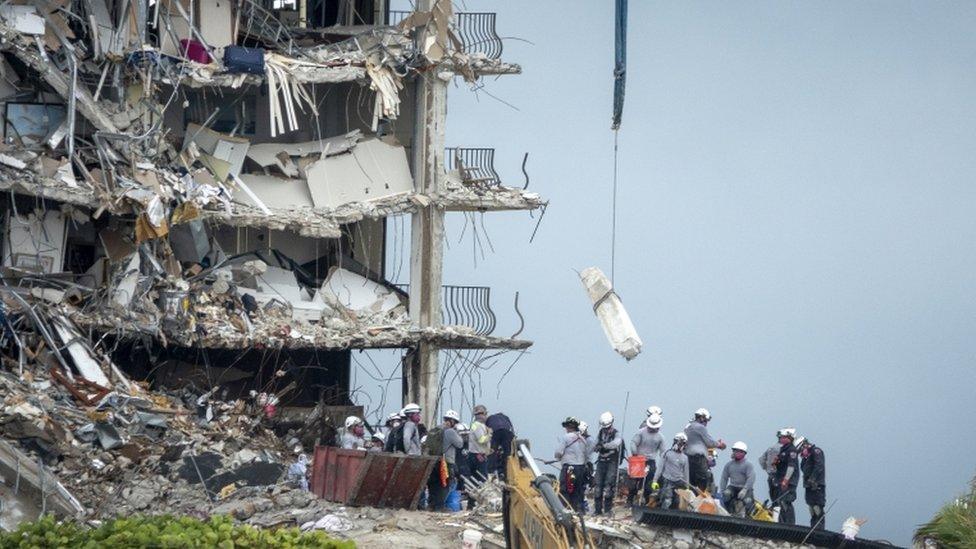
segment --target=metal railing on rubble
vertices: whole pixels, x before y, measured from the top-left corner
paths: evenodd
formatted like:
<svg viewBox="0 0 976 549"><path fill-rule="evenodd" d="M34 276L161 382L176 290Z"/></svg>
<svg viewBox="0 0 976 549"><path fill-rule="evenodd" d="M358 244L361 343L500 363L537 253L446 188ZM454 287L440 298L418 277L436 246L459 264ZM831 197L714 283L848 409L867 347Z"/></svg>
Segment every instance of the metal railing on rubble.
<svg viewBox="0 0 976 549"><path fill-rule="evenodd" d="M464 182L474 184L488 186L496 186L501 184L500 178L495 170L493 162L495 150L491 148L472 148L453 147L445 149L445 164L448 171L455 170L459 171Z"/></svg>
<svg viewBox="0 0 976 549"><path fill-rule="evenodd" d="M473 329L479 335L490 335L496 328L496 316L490 305L491 287L443 285L442 290L442 324L449 325L466 326ZM397 284L398 288L409 294L409 284Z"/></svg>
<svg viewBox="0 0 976 549"><path fill-rule="evenodd" d="M266 9L253 0L244 0L240 6L240 19L242 26L240 33L249 36L277 45L290 54L294 52L295 47L294 40L287 28L277 17L274 13Z"/></svg>
<svg viewBox="0 0 976 549"><path fill-rule="evenodd" d="M470 54L480 53L491 59L500 59L503 51L503 43L496 31L496 13L490 12L459 12L455 14L454 29L455 33L463 45L463 53ZM388 12L387 25L396 25L408 17L413 11L402 11L392 10Z"/></svg>

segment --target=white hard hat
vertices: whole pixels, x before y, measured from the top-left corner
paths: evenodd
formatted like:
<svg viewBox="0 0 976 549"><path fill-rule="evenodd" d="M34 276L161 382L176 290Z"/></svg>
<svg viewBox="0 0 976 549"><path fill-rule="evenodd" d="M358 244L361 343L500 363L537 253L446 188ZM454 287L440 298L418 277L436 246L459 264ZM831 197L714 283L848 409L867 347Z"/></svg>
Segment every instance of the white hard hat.
<svg viewBox="0 0 976 549"><path fill-rule="evenodd" d="M449 410L444 414L443 419L447 419L452 420L456 422L460 422L460 416L458 412L454 410Z"/></svg>
<svg viewBox="0 0 976 549"><path fill-rule="evenodd" d="M732 446L732 450L739 450L743 452L748 452L746 443L740 441L736 441Z"/></svg>
<svg viewBox="0 0 976 549"><path fill-rule="evenodd" d="M648 417L649 416L654 415L663 416L663 412L661 408L659 406L653 405L648 407L646 412Z"/></svg>
<svg viewBox="0 0 976 549"><path fill-rule="evenodd" d="M348 416L345 420L345 428L348 429L352 428L363 423L361 419L355 416Z"/></svg>
<svg viewBox="0 0 976 549"><path fill-rule="evenodd" d="M387 416L386 421L387 422L399 421L403 419L403 417L400 412L393 412Z"/></svg>
<svg viewBox="0 0 976 549"><path fill-rule="evenodd" d="M401 410L400 414L404 416L408 414L417 413L421 413L421 408L418 404L414 403L409 403Z"/></svg>
<svg viewBox="0 0 976 549"><path fill-rule="evenodd" d="M794 446L798 449L802 449L802 447L806 444L806 440L804 436L799 436L795 438L794 442Z"/></svg>
<svg viewBox="0 0 976 549"><path fill-rule="evenodd" d="M679 442L686 443L688 439L687 435L683 432L679 432L674 436L673 441L675 442Z"/></svg>
<svg viewBox="0 0 976 549"><path fill-rule="evenodd" d="M602 413L600 417L599 422L602 427L606 427L610 426L613 422L614 418L611 412L607 411L607 412Z"/></svg>
<svg viewBox="0 0 976 549"><path fill-rule="evenodd" d="M382 432L378 431L375 431L372 435L372 439L377 440L384 441L385 443L385 436Z"/></svg>
<svg viewBox="0 0 976 549"><path fill-rule="evenodd" d="M581 421L579 424L579 431L582 433L586 434L588 431L588 425L585 421Z"/></svg>
<svg viewBox="0 0 976 549"><path fill-rule="evenodd" d="M796 430L795 428L781 428L777 433L777 437L781 437L785 436L791 438L795 438Z"/></svg>
<svg viewBox="0 0 976 549"><path fill-rule="evenodd" d="M708 410L704 408L699 408L694 412L695 418L702 418L706 420L710 420L711 416Z"/></svg>
<svg viewBox="0 0 976 549"><path fill-rule="evenodd" d="M660 429L663 424L663 418L658 414L653 414L648 416L644 424L649 428L654 429Z"/></svg>

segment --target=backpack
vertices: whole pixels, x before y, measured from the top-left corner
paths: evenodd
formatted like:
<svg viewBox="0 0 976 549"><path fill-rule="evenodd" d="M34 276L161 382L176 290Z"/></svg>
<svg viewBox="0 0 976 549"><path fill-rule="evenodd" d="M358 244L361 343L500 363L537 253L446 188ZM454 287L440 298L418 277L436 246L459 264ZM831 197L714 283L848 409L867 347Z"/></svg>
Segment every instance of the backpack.
<svg viewBox="0 0 976 549"><path fill-rule="evenodd" d="M404 423L402 423L391 431L388 436L384 446L384 451L392 453L395 452L405 452L404 435L403 437Z"/></svg>
<svg viewBox="0 0 976 549"><path fill-rule="evenodd" d="M439 427L434 427L428 430L425 440L422 445L422 453L426 455L442 456L444 454L443 441L443 429Z"/></svg>

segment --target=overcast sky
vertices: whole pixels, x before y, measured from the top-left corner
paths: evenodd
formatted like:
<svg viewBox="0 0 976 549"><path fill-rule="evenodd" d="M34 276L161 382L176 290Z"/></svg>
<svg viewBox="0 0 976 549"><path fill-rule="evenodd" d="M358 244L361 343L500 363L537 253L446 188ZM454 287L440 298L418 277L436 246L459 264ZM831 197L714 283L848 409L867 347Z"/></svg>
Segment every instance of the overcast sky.
<svg viewBox="0 0 976 549"><path fill-rule="evenodd" d="M976 314L976 214L976 2L631 2L627 95L620 140L616 286L646 345L643 353L629 364L611 351L574 270L594 265L610 271L612 1L466 2L466 11L498 11L498 34L532 41L506 40L504 59L522 64L524 75L487 80L479 93L460 81L450 92L448 145L496 147L496 165L508 184L521 186L520 155L529 150L530 188L552 200L534 243L527 243L536 222L525 213L487 214L483 222L494 248L476 262L471 227L460 213L450 215L445 284L490 285L501 336L518 329L511 298L520 290L527 337L536 343L498 386L511 355L481 378L479 401L508 414L544 457L550 456L563 417L574 414L595 425L600 412L611 410L630 437L650 404L663 406L667 438L682 428L698 406L712 410L712 434L748 443L752 461L774 441L777 428L793 426L824 449L827 459L828 528L836 530L847 515L868 518L863 535L907 544L914 528L962 490L974 473ZM455 389L444 404L466 408ZM797 519L809 517L800 495ZM757 492L765 497L765 475L760 474Z"/></svg>

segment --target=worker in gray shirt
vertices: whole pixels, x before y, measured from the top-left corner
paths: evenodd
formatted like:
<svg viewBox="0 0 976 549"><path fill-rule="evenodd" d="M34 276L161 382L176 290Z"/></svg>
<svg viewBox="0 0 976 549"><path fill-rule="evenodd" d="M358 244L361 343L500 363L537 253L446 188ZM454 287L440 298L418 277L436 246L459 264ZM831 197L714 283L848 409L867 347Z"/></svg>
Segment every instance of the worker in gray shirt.
<svg viewBox="0 0 976 549"><path fill-rule="evenodd" d="M570 416L561 424L566 432L558 437L554 458L560 462L560 490L575 511L579 512L583 510L583 504L585 493L585 477L586 473L585 464L589 458L590 448L586 440L579 431L580 422L577 418Z"/></svg>
<svg viewBox="0 0 976 549"><path fill-rule="evenodd" d="M418 426L421 420L421 409L419 405L412 403L403 408L401 415L405 418L403 426L403 440L404 450L407 455L421 455L421 436Z"/></svg>
<svg viewBox="0 0 976 549"><path fill-rule="evenodd" d="M464 448L464 441L455 428L460 421L459 413L453 410L449 410L443 415L442 434L442 449L447 474L445 478L440 467L436 470L437 482L429 484L430 492L430 506L433 511L442 511L448 496L456 487L458 478L457 460L458 452Z"/></svg>
<svg viewBox="0 0 976 549"><path fill-rule="evenodd" d="M664 423L660 414L651 414L645 421L644 425L633 437L631 443L631 455L643 455L646 459L645 476L639 480L639 485L628 493L627 502L628 506L632 505L638 491L642 491L643 504L646 506L652 494L652 484L657 472L661 453L665 450L664 438L659 432Z"/></svg>
<svg viewBox="0 0 976 549"><path fill-rule="evenodd" d="M781 449L781 444L777 443L766 450L760 457L759 462L760 466L767 474L767 482L770 499L773 499L773 493L775 492L776 460ZM784 429L779 429L776 434L777 438L784 436Z"/></svg>
<svg viewBox="0 0 976 549"><path fill-rule="evenodd" d="M703 491L708 490L711 479L708 461L708 450L712 448L725 449L726 445L722 439L714 440L707 431L707 425L711 418L709 410L702 408L695 411L693 420L686 427L684 431L688 439L686 453L689 461L691 484Z"/></svg>
<svg viewBox="0 0 976 549"><path fill-rule="evenodd" d="M658 509L670 509L676 507L677 501L675 490L681 488L689 487L690 471L688 458L684 453L688 438L683 431L674 435L672 447L663 454L660 465L656 472L652 488L658 491Z"/></svg>
<svg viewBox="0 0 976 549"><path fill-rule="evenodd" d="M365 450L364 427L363 420L355 416L348 416L344 423L345 429L340 439L340 444L342 449L354 449Z"/></svg>
<svg viewBox="0 0 976 549"><path fill-rule="evenodd" d="M726 509L735 516L743 517L751 516L754 506L753 491L755 476L753 465L745 459L747 452L747 445L741 441L737 441L732 446L732 453L733 459L725 465L721 476L720 487Z"/></svg>

